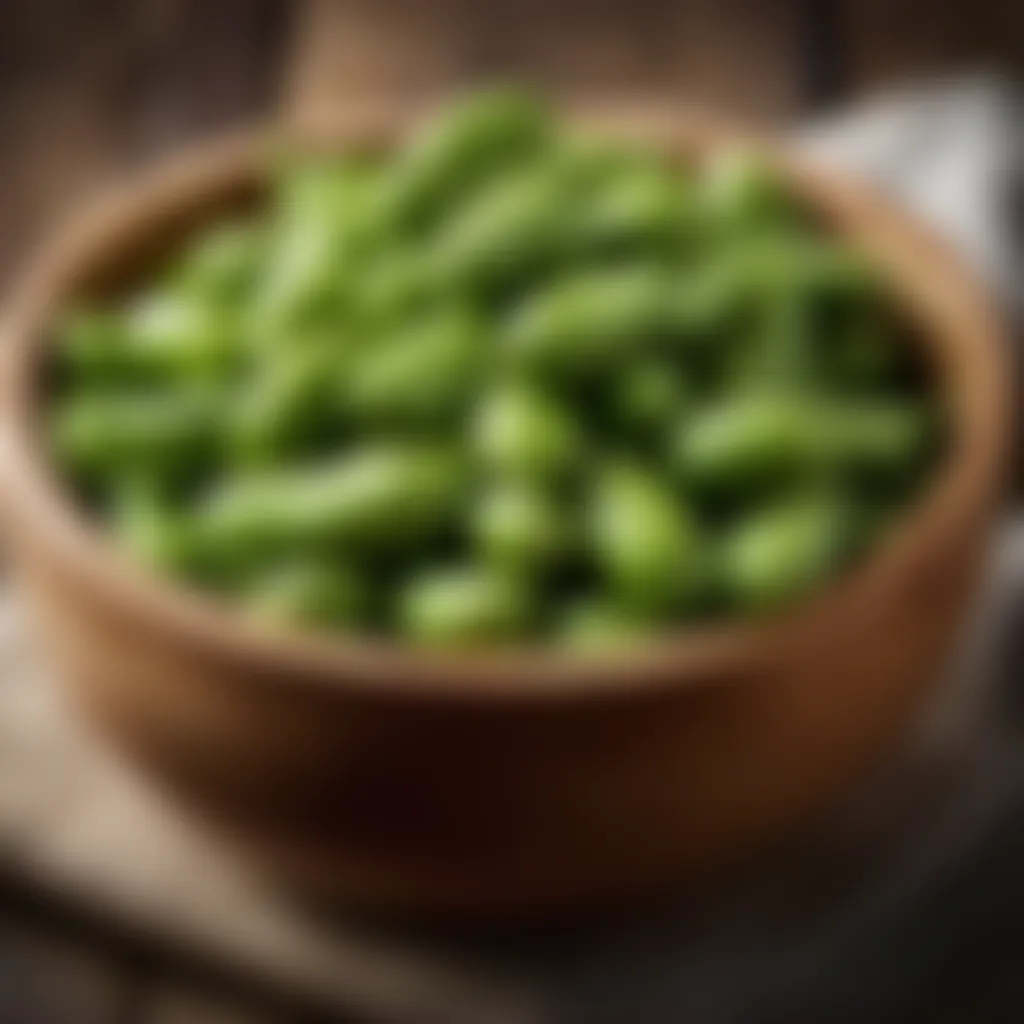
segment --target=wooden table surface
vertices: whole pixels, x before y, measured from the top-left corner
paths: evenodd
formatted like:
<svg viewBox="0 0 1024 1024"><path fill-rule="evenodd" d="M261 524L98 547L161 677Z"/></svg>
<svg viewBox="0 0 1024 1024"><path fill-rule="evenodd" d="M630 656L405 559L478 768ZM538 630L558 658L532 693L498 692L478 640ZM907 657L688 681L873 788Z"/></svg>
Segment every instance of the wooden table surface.
<svg viewBox="0 0 1024 1024"><path fill-rule="evenodd" d="M805 0L317 0L306 5L279 0L6 0L0 13L0 283L15 271L17 262L45 228L111 174L158 157L179 144L273 109L306 112L328 101L364 102L369 97L434 94L486 77L528 76L560 92L682 99L726 105L742 117L782 124L830 102L924 73L967 65L1024 66L1024 20L1017 0L976 0L970 5L932 0L817 2ZM139 943L114 924L0 878L0 1023L5 1024L66 1024L151 1021L169 1024L278 1024L317 1017L312 1009L244 975L211 968L185 950Z"/></svg>

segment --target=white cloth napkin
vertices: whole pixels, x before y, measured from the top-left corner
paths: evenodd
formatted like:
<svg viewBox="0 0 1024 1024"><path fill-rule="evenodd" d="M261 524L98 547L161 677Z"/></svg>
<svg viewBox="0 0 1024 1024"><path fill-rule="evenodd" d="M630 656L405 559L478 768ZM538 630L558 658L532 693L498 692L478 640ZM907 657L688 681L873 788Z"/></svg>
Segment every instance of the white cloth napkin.
<svg viewBox="0 0 1024 1024"><path fill-rule="evenodd" d="M1021 251L1022 214L1019 207L1024 171L1024 108L1013 84L996 76L979 75L947 83L918 87L896 97L888 97L809 127L799 134L801 143L815 155L873 179L949 238L976 266L1014 310L1024 310L1024 256Z"/></svg>

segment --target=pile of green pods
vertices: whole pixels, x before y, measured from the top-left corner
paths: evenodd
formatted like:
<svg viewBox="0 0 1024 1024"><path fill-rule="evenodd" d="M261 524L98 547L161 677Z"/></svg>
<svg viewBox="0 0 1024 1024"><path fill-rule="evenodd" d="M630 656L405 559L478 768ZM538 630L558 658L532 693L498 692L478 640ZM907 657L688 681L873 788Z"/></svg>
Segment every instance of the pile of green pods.
<svg viewBox="0 0 1024 1024"><path fill-rule="evenodd" d="M798 601L852 564L918 492L940 449L942 423L934 388L876 271L850 244L826 231L793 191L754 152L727 148L699 166L683 166L656 150L572 130L530 92L501 88L473 95L439 113L392 153L283 158L259 214L207 227L131 296L70 309L57 325L50 438L60 471L137 560L263 616L319 629L394 637L407 644L463 648L532 642L596 650L700 621L763 614Z"/></svg>

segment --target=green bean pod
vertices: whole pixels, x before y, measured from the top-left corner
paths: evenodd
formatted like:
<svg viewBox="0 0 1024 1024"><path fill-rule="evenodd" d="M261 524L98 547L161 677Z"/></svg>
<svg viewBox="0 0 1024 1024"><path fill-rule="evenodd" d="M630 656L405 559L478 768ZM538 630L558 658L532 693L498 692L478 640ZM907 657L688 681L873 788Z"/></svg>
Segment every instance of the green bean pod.
<svg viewBox="0 0 1024 1024"><path fill-rule="evenodd" d="M645 351L666 328L669 304L669 279L661 268L641 265L582 274L552 284L524 302L509 322L506 343L514 361L557 378L581 379L609 373Z"/></svg>
<svg viewBox="0 0 1024 1024"><path fill-rule="evenodd" d="M197 513L195 525L199 543L206 552L228 551L259 559L262 550L315 550L325 545L349 550L400 551L412 549L450 522L460 502L464 485L460 462L454 452L431 446L381 443L357 448L332 463L230 480L214 493Z"/></svg>
<svg viewBox="0 0 1024 1024"><path fill-rule="evenodd" d="M341 394L347 414L358 422L381 425L449 422L469 401L478 385L486 354L478 322L464 307L442 310L413 323L390 338L385 337L365 347L342 386Z"/></svg>
<svg viewBox="0 0 1024 1024"><path fill-rule="evenodd" d="M531 623L531 599L520 578L477 568L462 568L427 572L413 579L400 593L397 617L402 636L429 647L471 647L514 639L524 634Z"/></svg>
<svg viewBox="0 0 1024 1024"><path fill-rule="evenodd" d="M245 301L254 287L266 256L266 232L256 225L238 222L230 222L216 227L189 248L174 269L173 276L174 285L184 293L195 296L199 301L227 305Z"/></svg>
<svg viewBox="0 0 1024 1024"><path fill-rule="evenodd" d="M595 185L584 194L584 200L572 221L571 234L574 250L581 255L630 247L638 251L672 253L685 247L691 238L693 222L693 193L685 176L658 161L636 158L621 161L603 174Z"/></svg>
<svg viewBox="0 0 1024 1024"><path fill-rule="evenodd" d="M578 464L582 456L582 440L579 428L569 412L556 401L539 390L526 385L506 385L485 396L477 413L471 437L471 445L482 464L499 475L531 479L558 479L569 475Z"/></svg>
<svg viewBox="0 0 1024 1024"><path fill-rule="evenodd" d="M220 408L217 396L205 393L173 395L84 393L65 397L55 408L52 430L54 448L58 459L66 469L85 480L102 480L126 473L157 479L175 478L197 471L217 455L221 446L219 431Z"/></svg>
<svg viewBox="0 0 1024 1024"><path fill-rule="evenodd" d="M771 609L798 598L838 569L850 538L850 517L837 501L816 494L806 498L802 497L752 513L724 542L720 563L726 590L734 607L747 610Z"/></svg>
<svg viewBox="0 0 1024 1024"><path fill-rule="evenodd" d="M65 372L76 379L101 383L151 383L214 379L222 376L237 364L242 348L242 334L237 319L227 311L210 304L196 302L177 292L148 295L136 301L125 311L82 311L66 318L61 327L60 361Z"/></svg>
<svg viewBox="0 0 1024 1024"><path fill-rule="evenodd" d="M701 541L695 524L686 507L660 479L634 466L619 464L606 469L597 480L589 511L591 540L595 559L616 596L629 607L648 613L664 614L676 609L686 592L699 554Z"/></svg>
<svg viewBox="0 0 1024 1024"><path fill-rule="evenodd" d="M266 465L293 454L314 442L319 433L333 434L343 416L339 392L345 379L345 368L353 357L341 340L305 339L284 351L264 365L256 376L240 389L226 413L226 432L229 450L245 465Z"/></svg>
<svg viewBox="0 0 1024 1024"><path fill-rule="evenodd" d="M673 447L676 468L684 482L702 491L718 492L755 489L767 484L776 484L815 472L827 461L829 422L827 417L798 395L756 392L724 400L686 418L679 428Z"/></svg>
<svg viewBox="0 0 1024 1024"><path fill-rule="evenodd" d="M470 527L484 561L513 571L531 572L557 565L572 547L573 539L565 511L553 497L537 488L516 483L496 486L484 494L473 511L470 521Z"/></svg>
<svg viewBox="0 0 1024 1024"><path fill-rule="evenodd" d="M435 239L432 249L439 277L473 288L490 288L526 277L530 271L544 270L559 250L567 196L564 185L546 163L535 163L516 172L505 174L464 203Z"/></svg>
<svg viewBox="0 0 1024 1024"><path fill-rule="evenodd" d="M547 112L534 96L521 90L506 89L492 91L469 98L426 126L408 145L401 160L394 163L383 175L375 205L375 216L391 232L402 232L436 219L444 204L459 195L467 192L493 172L535 154L549 141L551 128Z"/></svg>

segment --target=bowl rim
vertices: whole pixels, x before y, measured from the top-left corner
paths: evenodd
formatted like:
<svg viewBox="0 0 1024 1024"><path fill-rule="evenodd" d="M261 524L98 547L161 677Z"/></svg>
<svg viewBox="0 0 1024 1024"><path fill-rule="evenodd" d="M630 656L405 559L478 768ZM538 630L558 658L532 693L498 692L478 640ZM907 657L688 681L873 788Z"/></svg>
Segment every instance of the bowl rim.
<svg viewBox="0 0 1024 1024"><path fill-rule="evenodd" d="M209 596L149 573L129 560L97 523L88 520L60 485L38 436L39 372L46 351L45 328L83 270L189 204L257 183L280 144L309 148L377 145L395 137L408 121L381 115L296 133L293 126L259 124L196 146L100 197L37 252L13 287L0 320L0 463L4 519L45 539L46 552L89 588L91 596L114 607L123 620L154 629L206 659L254 678L292 677L334 689L392 697L555 701L590 694L630 694L667 685L725 681L836 626L857 606L925 571L966 517L992 512L1004 468L1009 427L1009 374L1003 326L976 277L928 230L866 186L779 143L701 113L648 117L645 111L572 112L579 122L607 132L638 135L658 145L700 155L724 143L753 148L781 172L793 187L843 221L842 232L857 236L885 264L889 280L907 288L902 297L928 324L921 337L927 356L938 362L953 424L950 450L921 494L871 552L840 577L781 614L659 632L619 651L585 654L535 644L464 652L423 650L374 637L325 634L263 622Z"/></svg>

